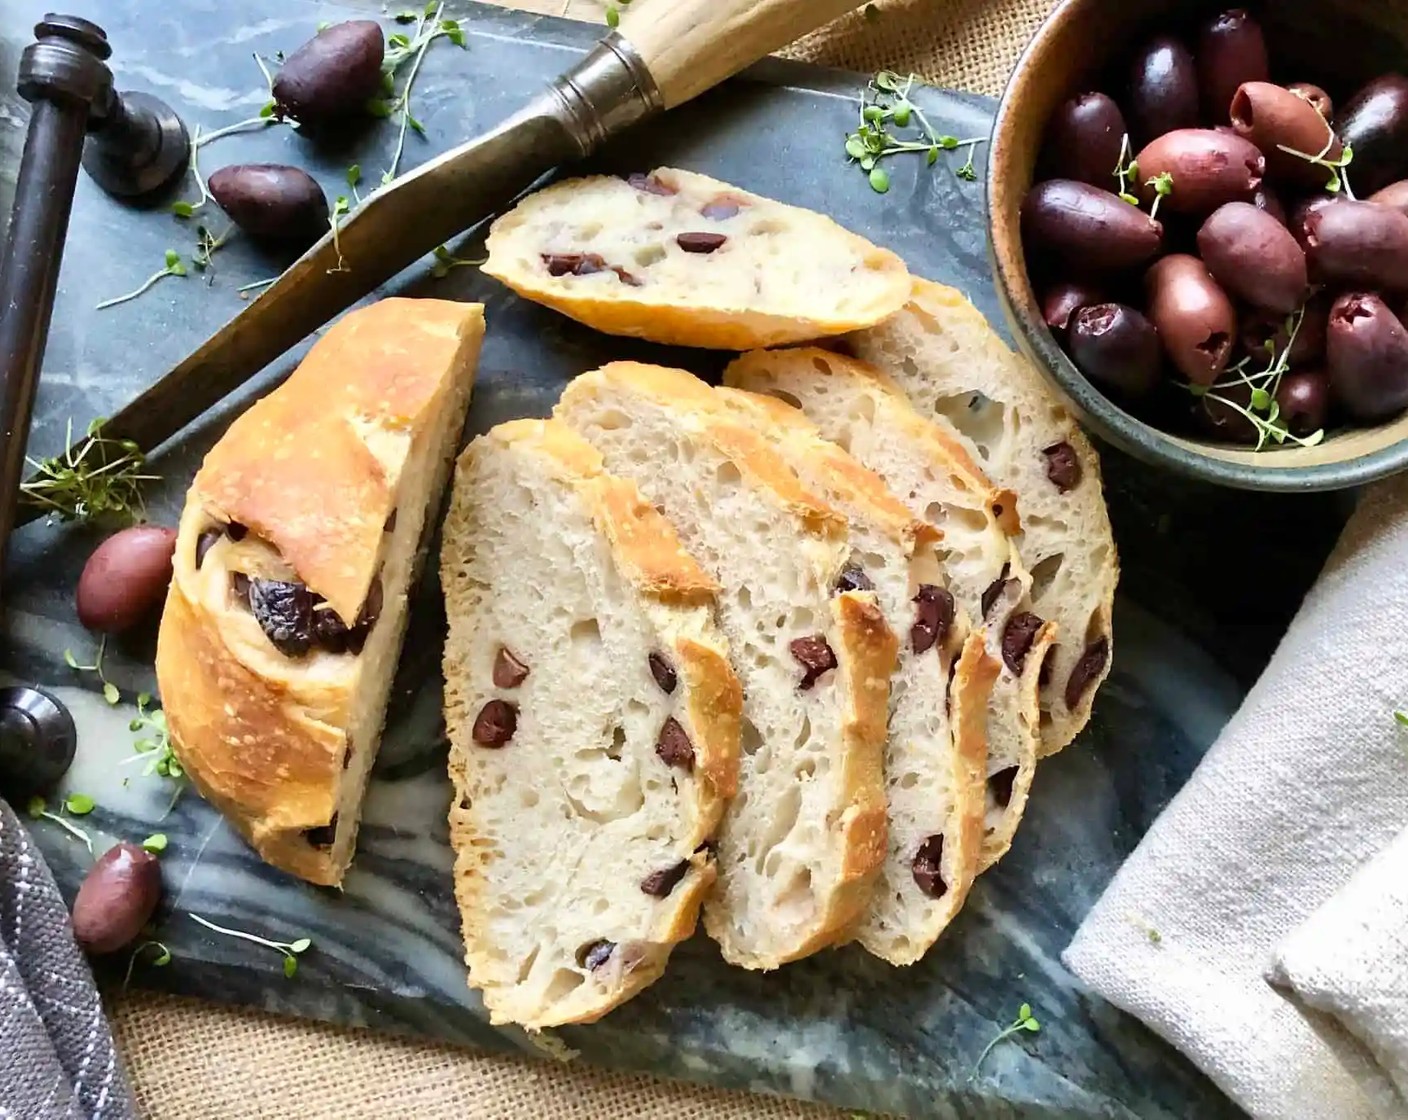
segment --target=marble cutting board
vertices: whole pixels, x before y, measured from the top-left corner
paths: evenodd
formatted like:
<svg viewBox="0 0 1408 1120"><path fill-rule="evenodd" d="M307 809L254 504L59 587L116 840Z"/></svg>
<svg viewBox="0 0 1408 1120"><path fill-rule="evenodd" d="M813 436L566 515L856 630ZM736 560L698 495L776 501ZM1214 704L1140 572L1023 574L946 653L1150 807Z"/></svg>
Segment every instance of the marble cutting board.
<svg viewBox="0 0 1408 1120"><path fill-rule="evenodd" d="M1345 511L1334 498L1239 495L1173 482L1107 450L1104 469L1125 574L1116 612L1116 659L1088 732L1043 768L1011 855L978 883L962 915L929 960L895 971L855 949L828 952L766 976L729 969L702 936L678 949L663 980L598 1025L554 1032L579 1060L921 1118L1037 1116L1212 1118L1238 1113L1194 1068L1134 1020L1086 993L1060 965L1059 953L1120 862L1191 771L1267 658L1332 543ZM85 661L95 647L73 617L72 590L95 533L37 523L17 535L6 567L0 679L41 683L70 706L80 729L80 753L65 788L91 793L100 806L86 821L100 840L169 835L159 936L175 957L163 970L136 964L131 983L337 1022L425 1034L478 1046L539 1051L521 1031L491 1029L465 981L450 882L438 666L443 625L433 573L422 582L361 833L360 853L342 894L297 883L263 866L209 807L160 778L139 776L128 728L135 693L154 688L150 634L107 650L106 669L124 701L109 708L94 677L64 668L65 647ZM893 163L891 193L878 197L840 151L854 120L862 76L771 62L612 148L596 164L617 172L673 163L823 211L905 256L917 272L962 287L997 321L986 256L981 186L916 161ZM29 451L43 456L60 447L66 422L110 413L241 308L236 287L276 273L283 263L237 239L216 255L210 275L164 280L143 298L102 312L93 306L150 276L169 246L189 257L195 233L156 206L144 212L118 205L80 180ZM294 49L324 20L385 13L379 4L318 5L302 0L73 1L66 7L107 27L120 86L153 90L206 131L254 115L268 96L250 54ZM468 267L435 281L427 268L411 269L387 290L485 301L490 326L469 426L477 433L510 416L545 414L568 377L610 358L661 360L712 374L720 358L605 338L518 299ZM408 166L496 122L591 43L596 32L581 25L450 0L470 39L465 52L441 41L428 53L413 99L428 136L408 139ZM396 139L385 122L315 146L285 127L225 138L202 151L203 170L250 160L301 163L334 195L346 194L345 169L355 161L374 182ZM0 202L8 215L27 112L13 93L16 57L46 3L0 0ZM280 365L156 457L149 515L172 524L198 460L241 405L290 367ZM963 137L987 134L992 104L984 98L925 89L919 98L938 128ZM189 914L279 939L313 938L295 980L283 977L279 955L205 932ZM65 890L73 891L90 861L82 845L43 822L35 830ZM977 1054L1026 1001L1044 1026L996 1048L974 1077ZM120 984L125 958L107 970ZM455 251L475 256L473 237Z"/></svg>

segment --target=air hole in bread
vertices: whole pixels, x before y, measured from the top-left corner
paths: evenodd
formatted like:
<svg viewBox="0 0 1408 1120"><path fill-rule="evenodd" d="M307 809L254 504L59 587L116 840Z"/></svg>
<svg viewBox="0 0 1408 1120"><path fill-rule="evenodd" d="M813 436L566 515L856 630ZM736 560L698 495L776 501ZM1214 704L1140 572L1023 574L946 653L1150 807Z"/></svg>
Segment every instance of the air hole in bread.
<svg viewBox="0 0 1408 1120"><path fill-rule="evenodd" d="M621 726L613 727L611 743L606 752L607 757L614 761L620 761L627 741L626 734Z"/></svg>
<svg viewBox="0 0 1408 1120"><path fill-rule="evenodd" d="M583 619L573 623L569 633L569 640L582 658L594 658L600 655L602 640L599 625L595 619Z"/></svg>
<svg viewBox="0 0 1408 1120"><path fill-rule="evenodd" d="M718 466L715 473L717 483L721 486L728 487L737 486L742 483L742 474L738 467L730 460L723 460Z"/></svg>
<svg viewBox="0 0 1408 1120"><path fill-rule="evenodd" d="M665 258L666 252L664 248L656 243L634 250L633 259L636 265L640 267L649 267L659 262Z"/></svg>
<svg viewBox="0 0 1408 1120"><path fill-rule="evenodd" d="M586 981L583 975L577 972L565 969L558 969L555 973L551 982L541 997L545 1005L552 1006L564 999Z"/></svg>
<svg viewBox="0 0 1408 1120"><path fill-rule="evenodd" d="M743 718L740 725L740 750L744 756L752 756L763 744L763 740L756 726L749 719ZM741 792L735 799L734 805L735 809L746 799Z"/></svg>
<svg viewBox="0 0 1408 1120"><path fill-rule="evenodd" d="M816 902L812 887L812 874L808 867L797 867L787 883L776 895L775 911L780 918L789 924L797 924L808 920L815 911Z"/></svg>
<svg viewBox="0 0 1408 1120"><path fill-rule="evenodd" d="M1030 573L1032 580L1031 595L1033 599L1040 599L1048 591L1060 570L1064 561L1064 554L1056 553L1043 559L1031 568Z"/></svg>

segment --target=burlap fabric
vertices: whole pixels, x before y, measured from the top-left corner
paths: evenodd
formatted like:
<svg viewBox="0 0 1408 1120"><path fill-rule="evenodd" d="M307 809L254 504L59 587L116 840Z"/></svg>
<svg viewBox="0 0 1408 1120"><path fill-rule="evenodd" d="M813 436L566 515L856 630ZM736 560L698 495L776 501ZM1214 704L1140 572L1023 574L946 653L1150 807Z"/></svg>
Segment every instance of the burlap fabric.
<svg viewBox="0 0 1408 1120"><path fill-rule="evenodd" d="M113 997L109 1014L141 1110L157 1120L335 1120L463 1117L467 1120L836 1120L835 1110L790 1101L717 1091L600 1071L583 1066L514 1059L220 1008L202 1003L134 993ZM916 73L938 84L996 95L1030 33L1056 0L874 0L874 16L851 15L793 46L790 56L870 72L883 68ZM512 6L555 15L601 20L601 0L515 0Z"/></svg>

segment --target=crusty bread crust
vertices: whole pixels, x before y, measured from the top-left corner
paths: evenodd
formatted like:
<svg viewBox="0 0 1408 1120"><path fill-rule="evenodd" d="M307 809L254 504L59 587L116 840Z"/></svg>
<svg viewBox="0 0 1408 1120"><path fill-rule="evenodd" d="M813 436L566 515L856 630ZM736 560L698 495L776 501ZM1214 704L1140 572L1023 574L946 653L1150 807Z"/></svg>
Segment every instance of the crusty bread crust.
<svg viewBox="0 0 1408 1120"><path fill-rule="evenodd" d="M517 1022L533 1030L567 1024L594 1022L661 976L672 947L694 933L701 904L716 878L713 854L707 847L736 784L741 690L728 662L725 644L711 624L697 625L712 609L715 585L683 547L666 520L641 498L633 483L605 473L599 454L565 425L549 420L518 420L502 424L470 445L460 460L441 556L450 630L445 650L446 723L451 742L449 772L456 791L449 814L451 842L455 852L455 891L462 918L470 985L481 989L493 1023ZM651 607L646 611L659 632L654 636L679 672L682 721L695 751L691 778L678 780L691 801L674 844L689 866L667 897L645 904L633 881L623 882L636 904L650 906L649 924L631 931L607 969L583 971L584 980L558 1001L546 1002L520 983L504 982L504 956L520 948L495 942L491 892L505 874L497 847L505 838L484 833L479 821L472 770L487 755L472 739L475 696L485 685L471 679L478 640L468 594L457 577L475 547L473 498L469 483L480 457L506 453L530 456L544 476L554 478L574 495L607 545L617 572ZM504 750L526 749L512 742ZM589 730L580 745L589 746Z"/></svg>
<svg viewBox="0 0 1408 1120"><path fill-rule="evenodd" d="M481 269L515 291L605 333L644 338L668 344L737 350L785 344L839 334L878 322L903 304L908 292L908 271L899 256L873 245L820 214L776 202L693 172L661 167L649 176L673 196L641 192L622 179L600 176L558 182L528 197L494 223L486 243L488 259ZM684 276L716 276L729 267L735 244L766 237L782 239L781 259L814 260L820 244L852 263L825 293L800 287L812 278L804 276L793 283L797 290L762 292L749 271L726 289L687 283ZM541 256L599 251L607 255L606 267L589 275L550 275ZM674 243L674 226L720 231L734 242L709 255L684 254ZM633 255L616 258L604 238L637 237L621 247L657 246L662 264L637 265ZM698 206L718 196L743 205L743 214L722 220L702 219ZM675 270L675 278L656 284L652 278L659 267ZM619 277L617 266L633 278L632 284ZM783 286L776 269L771 271L775 285Z"/></svg>
<svg viewBox="0 0 1408 1120"><path fill-rule="evenodd" d="M362 655L319 652L292 661L274 649L247 610L233 603L214 551L202 571L197 562L198 539L206 529L238 522L272 559L282 576L301 581L347 620L357 619L387 549L385 526L398 503L426 502L436 495L400 491L402 468L409 455L435 452L429 441L462 424L484 325L482 306L431 300L389 299L351 313L329 329L287 381L238 417L207 456L188 493L178 535L173 575L159 636L155 669L173 747L196 788L229 819L268 863L315 883L337 885L350 858L356 821L340 822L351 833L334 846L312 846L304 831L327 827L344 799L344 782L364 779L365 766L344 770L353 752L375 752L376 741L349 743L348 732L364 690L384 683L366 678ZM388 587L379 626L398 630L392 652L399 646L405 591ZM419 526L424 510L401 508L404 525Z"/></svg>

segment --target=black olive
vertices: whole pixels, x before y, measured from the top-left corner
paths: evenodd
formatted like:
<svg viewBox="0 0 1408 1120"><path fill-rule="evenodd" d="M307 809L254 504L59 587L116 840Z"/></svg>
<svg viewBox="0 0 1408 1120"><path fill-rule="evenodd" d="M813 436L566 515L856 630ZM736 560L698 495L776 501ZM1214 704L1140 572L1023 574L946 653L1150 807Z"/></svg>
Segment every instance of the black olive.
<svg viewBox="0 0 1408 1120"><path fill-rule="evenodd" d="M1354 187L1361 196L1374 193L1408 173L1408 78L1400 74L1388 74L1368 83L1341 109L1334 126L1344 143L1353 148L1353 160L1349 173Z"/></svg>
<svg viewBox="0 0 1408 1120"><path fill-rule="evenodd" d="M301 657L310 650L313 640L313 616L316 598L303 583L256 578L249 578L248 583L248 601L251 610L268 639L280 652L289 657Z"/></svg>
<svg viewBox="0 0 1408 1120"><path fill-rule="evenodd" d="M211 195L234 223L253 237L310 244L328 229L329 208L322 188L308 173L297 167L273 164L248 164L223 167L209 176L208 185Z"/></svg>
<svg viewBox="0 0 1408 1120"><path fill-rule="evenodd" d="M1193 57L1185 45L1175 38L1164 36L1152 40L1135 57L1132 68L1129 108L1136 142L1146 143L1163 134L1178 129L1197 127L1199 120L1199 102L1197 73Z"/></svg>
<svg viewBox="0 0 1408 1120"><path fill-rule="evenodd" d="M1107 190L1115 180L1115 170L1120 160L1122 145L1127 130L1123 116L1117 104L1104 93L1087 92L1070 99L1060 106L1053 115L1047 131L1047 158L1056 176L1085 182Z"/></svg>
<svg viewBox="0 0 1408 1120"><path fill-rule="evenodd" d="M1158 333L1148 319L1137 310L1122 304L1106 303L1083 307L1072 317L1069 333L1069 348L1073 360L1083 373L1102 389L1130 396L1144 396L1157 385L1162 369L1162 356Z"/></svg>
<svg viewBox="0 0 1408 1120"><path fill-rule="evenodd" d="M366 104L381 90L384 43L380 25L370 20L355 20L334 24L324 29L289 56L273 82L272 89L277 114L305 124L321 124L363 112Z"/></svg>

